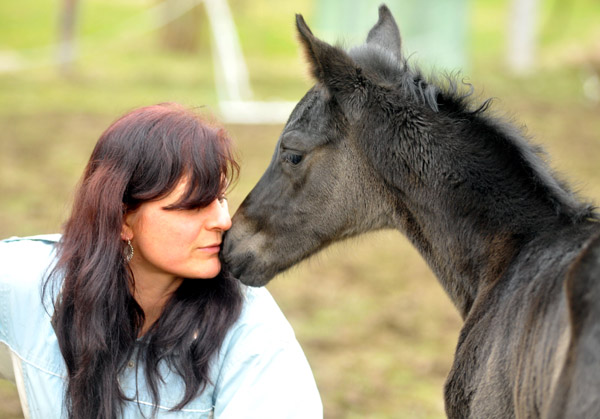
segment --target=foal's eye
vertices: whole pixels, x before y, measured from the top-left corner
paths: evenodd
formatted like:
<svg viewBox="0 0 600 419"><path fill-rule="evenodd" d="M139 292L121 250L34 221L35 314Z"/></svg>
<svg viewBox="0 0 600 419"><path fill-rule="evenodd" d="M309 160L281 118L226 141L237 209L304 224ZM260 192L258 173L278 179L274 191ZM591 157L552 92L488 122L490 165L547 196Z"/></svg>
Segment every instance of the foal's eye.
<svg viewBox="0 0 600 419"><path fill-rule="evenodd" d="M303 156L299 154L287 153L289 154L285 154L284 159L286 161L292 164L292 165L296 165L300 163L302 159Z"/></svg>

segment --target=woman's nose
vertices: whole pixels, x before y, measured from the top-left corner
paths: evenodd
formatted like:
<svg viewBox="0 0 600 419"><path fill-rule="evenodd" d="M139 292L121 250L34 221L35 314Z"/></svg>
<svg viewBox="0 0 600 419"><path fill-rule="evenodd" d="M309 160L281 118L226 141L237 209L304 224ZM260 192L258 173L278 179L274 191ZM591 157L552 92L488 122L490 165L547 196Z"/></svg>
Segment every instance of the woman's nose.
<svg viewBox="0 0 600 419"><path fill-rule="evenodd" d="M211 228L226 231L230 229L232 224L231 219L228 208L228 204L226 199L216 199L211 205L212 209L211 214Z"/></svg>

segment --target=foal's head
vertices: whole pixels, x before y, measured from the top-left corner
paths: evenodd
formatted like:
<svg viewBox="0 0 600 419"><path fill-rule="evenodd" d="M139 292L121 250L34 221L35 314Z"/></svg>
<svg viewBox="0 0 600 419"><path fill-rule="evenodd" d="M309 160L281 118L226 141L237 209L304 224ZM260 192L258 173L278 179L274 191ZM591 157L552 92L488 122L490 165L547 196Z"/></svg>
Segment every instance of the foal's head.
<svg viewBox="0 0 600 419"><path fill-rule="evenodd" d="M426 80L420 73L409 67L401 51L401 40L397 26L387 7L380 6L378 21L369 33L365 43L348 51L329 45L314 36L300 15L296 17L299 38L316 82L294 109L279 139L270 166L235 214L232 227L225 239L224 257L242 282L257 286L264 285L275 275L336 241L376 229L396 228L404 232L422 254L441 272L444 262L430 260L446 256L451 245L447 237L460 236L465 247L474 242L469 231L480 231L479 236L490 237L515 231L525 235L559 213L568 219L584 218L590 209L579 204L554 178L533 149L516 130L486 115L487 102L476 108L450 78L445 84Z"/></svg>
<svg viewBox="0 0 600 419"><path fill-rule="evenodd" d="M225 257L243 283L258 286L263 285L275 275L333 242L368 231L392 226L391 219L395 211L392 195L370 163L357 139L361 129L355 123L370 113L367 100L374 92L369 91L377 83L385 88L396 84L406 66L400 52L400 36L395 21L386 7L382 5L378 22L372 29L365 44L348 52L329 45L315 38L301 16L297 14L297 27L300 41L308 59L316 83L301 100L292 113L278 141L271 163L258 183L239 208L234 217L234 226L226 238ZM383 133L371 132L368 138L375 138ZM376 117L384 120L389 116L381 115Z"/></svg>

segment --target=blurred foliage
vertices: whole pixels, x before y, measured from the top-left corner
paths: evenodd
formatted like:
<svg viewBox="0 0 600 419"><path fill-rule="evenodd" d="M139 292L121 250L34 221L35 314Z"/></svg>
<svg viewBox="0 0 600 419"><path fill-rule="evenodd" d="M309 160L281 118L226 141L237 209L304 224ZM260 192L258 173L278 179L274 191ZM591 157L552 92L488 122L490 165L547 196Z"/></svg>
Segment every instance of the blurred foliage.
<svg viewBox="0 0 600 419"><path fill-rule="evenodd" d="M59 75L54 64L58 9L55 1L37 0L35 6L21 2L0 2L0 69L21 66L21 70L0 71L0 237L58 231L69 209L70 197L97 137L112 120L132 107L165 101L177 101L192 106L202 106L207 115L217 114L210 40L207 28L198 28L199 43L190 52L166 50L154 16L146 12L159 2L143 0L84 0L81 4L77 34L79 56L68 79ZM293 325L312 366L323 397L326 418L443 418L442 387L450 366L461 320L426 265L406 240L395 232L382 232L340 244L274 280L269 287ZM467 73L461 74L481 98L495 97L494 112L526 125L528 134L549 151L553 165L589 199L600 202L600 105L585 95L584 86L600 74L600 2L593 0L541 0L539 61L536 71L529 77L512 77L504 65L508 0L469 1L469 46L471 64ZM230 0L257 99L279 98L297 101L311 84L295 38L293 13L302 12L310 25L314 7L313 0ZM229 126L228 130L238 143L243 175L229 197L233 211L267 166L281 126ZM14 387L0 382L0 417L8 417L15 400ZM376 10L368 18L376 22Z"/></svg>

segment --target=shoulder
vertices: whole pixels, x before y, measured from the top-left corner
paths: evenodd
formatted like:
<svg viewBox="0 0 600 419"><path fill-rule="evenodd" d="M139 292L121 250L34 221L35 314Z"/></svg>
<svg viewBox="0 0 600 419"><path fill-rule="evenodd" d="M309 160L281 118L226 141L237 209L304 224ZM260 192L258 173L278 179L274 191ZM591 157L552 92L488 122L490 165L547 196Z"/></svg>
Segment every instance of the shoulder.
<svg viewBox="0 0 600 419"><path fill-rule="evenodd" d="M231 418L246 417L283 418L322 418L322 405L319 394L310 366L290 324L266 288L243 287L244 305L241 315L230 331L223 344L216 372L214 400L215 417Z"/></svg>
<svg viewBox="0 0 600 419"><path fill-rule="evenodd" d="M221 354L226 360L237 360L241 357L246 359L253 356L268 357L281 350L299 346L292 327L267 289L263 287L259 288L247 287L242 285L242 292L245 297L241 314L228 333L222 345Z"/></svg>
<svg viewBox="0 0 600 419"><path fill-rule="evenodd" d="M40 341L40 336L52 336L52 330L48 319L48 315L42 302L42 283L52 268L55 260L56 244L60 239L60 235L45 235L19 238L15 237L0 241L0 340L10 344L14 350L22 354L25 348L31 349L36 347L36 342ZM49 341L42 339L43 343Z"/></svg>
<svg viewBox="0 0 600 419"><path fill-rule="evenodd" d="M250 331L255 334L266 335L271 339L284 340L295 340L295 335L293 329L276 302L267 289L263 287L258 288L252 287L242 286L242 291L244 295L244 305L240 317L234 326L234 329Z"/></svg>
<svg viewBox="0 0 600 419"><path fill-rule="evenodd" d="M572 322L581 326L584 323L596 323L600 310L600 283L598 280L598 274L600 271L600 231L597 231L595 235L588 241L570 268L566 283L566 295L568 299L570 313Z"/></svg>
<svg viewBox="0 0 600 419"><path fill-rule="evenodd" d="M60 241L62 235L59 233L54 233L52 234L44 234L31 236L21 237L14 236L6 239L0 240L0 244L3 245L11 244L14 245L33 245L38 244L53 245Z"/></svg>
<svg viewBox="0 0 600 419"><path fill-rule="evenodd" d="M0 241L0 257L4 263L9 263L16 258L15 262L27 260L30 262L33 258L44 257L47 259L54 250L56 245L60 240L61 234L46 234L26 237L11 237Z"/></svg>
<svg viewBox="0 0 600 419"><path fill-rule="evenodd" d="M35 297L39 296L39 286L55 262L56 246L61 236L57 234L26 237L14 237L0 241L0 289L6 298L6 292L16 292L15 296L29 294L35 291Z"/></svg>
<svg viewBox="0 0 600 419"><path fill-rule="evenodd" d="M36 280L40 278L47 270L54 260L57 242L60 240L61 234L51 234L26 237L13 237L0 241L0 282L4 282L10 280L10 278L18 277L20 283Z"/></svg>

